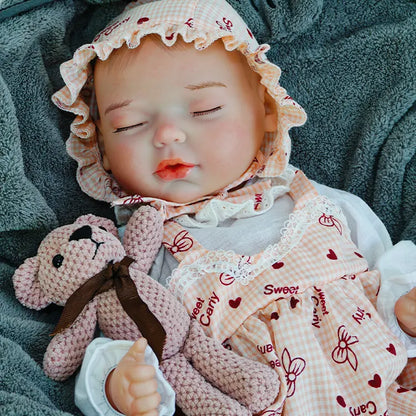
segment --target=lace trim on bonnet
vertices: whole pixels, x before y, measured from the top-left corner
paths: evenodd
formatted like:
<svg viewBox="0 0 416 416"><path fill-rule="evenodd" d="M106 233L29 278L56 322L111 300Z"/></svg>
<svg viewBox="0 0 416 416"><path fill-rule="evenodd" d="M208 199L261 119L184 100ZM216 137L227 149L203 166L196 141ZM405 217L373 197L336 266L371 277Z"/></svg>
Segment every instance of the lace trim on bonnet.
<svg viewBox="0 0 416 416"><path fill-rule="evenodd" d="M138 195L128 196L120 188L112 176L105 171L102 164L95 126L90 113L90 99L93 90L91 61L95 59L106 60L114 49L118 49L125 44L130 48L135 48L140 45L141 38L149 34L158 34L163 42L169 47L175 43L179 35L188 43L193 42L196 49L202 50L221 38L227 51L239 50L246 58L251 68L261 76L261 82L276 101L278 114L278 123L275 134L267 134L263 145L256 159L250 168L239 179L222 190L221 195L227 199L227 191L255 176L259 178L276 178L286 169L290 153L290 140L288 132L291 127L302 125L306 120L305 112L287 93L279 84L280 68L268 61L265 55L270 46L266 44L259 45L245 23L233 8L223 0L164 0L150 2L140 1L132 3L126 7L125 11L114 20L96 36L93 42L82 46L76 50L72 59L62 64L60 70L65 83L64 87L53 95L52 100L61 109L72 113L76 116L71 125L71 132L67 144L67 152L78 162L77 179L83 191L95 199L120 204L130 204L144 201L153 202L153 198L142 198Z"/></svg>

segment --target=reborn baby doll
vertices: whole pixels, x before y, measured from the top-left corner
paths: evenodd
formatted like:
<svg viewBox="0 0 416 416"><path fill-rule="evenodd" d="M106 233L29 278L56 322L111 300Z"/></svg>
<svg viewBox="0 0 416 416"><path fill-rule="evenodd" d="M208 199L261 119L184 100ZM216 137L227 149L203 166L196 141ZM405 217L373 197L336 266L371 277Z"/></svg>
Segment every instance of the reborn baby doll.
<svg viewBox="0 0 416 416"><path fill-rule="evenodd" d="M97 322L105 335L114 339L136 340L144 334L158 357L163 374L175 391L178 405L189 415L227 414L250 415L259 411L274 401L279 385L277 376L269 367L241 357L206 336L195 319L190 319L182 305L162 286L146 274L160 246L163 236L162 219L154 208L145 205L135 212L128 223L123 241L124 248L116 235L117 230L110 220L89 215L80 217L74 224L61 227L53 231L43 240L36 256L28 259L17 269L13 278L17 298L26 306L39 310L51 303L65 306L53 338L49 345L44 358L44 368L47 375L55 380L65 380L77 369L81 362L86 348L93 338Z"/></svg>
<svg viewBox="0 0 416 416"><path fill-rule="evenodd" d="M403 241L393 247L384 227L367 206L356 197L312 182L299 170L289 165L290 147L289 128L305 123L306 113L279 84L280 69L265 58L268 45L259 45L248 27L230 5L222 0L164 0L133 3L89 44L80 47L71 59L60 68L66 86L52 97L59 107L76 115L66 147L78 164L77 178L83 190L91 197L113 203L121 226L138 202L146 202L157 208L164 217L163 249L158 253L149 274L166 284L206 333L240 354L270 365L277 373L281 384L277 399L263 414L312 415L344 415L371 402L373 414L416 415L415 392L402 390L395 380L405 367L408 355L415 356L415 317L411 313L415 300L416 271L400 259L416 256L415 245ZM135 354L126 353L109 380L109 396L123 413L157 412L157 403L150 384L121 391L120 386L134 386L131 369ZM142 372L138 364L135 374Z"/></svg>

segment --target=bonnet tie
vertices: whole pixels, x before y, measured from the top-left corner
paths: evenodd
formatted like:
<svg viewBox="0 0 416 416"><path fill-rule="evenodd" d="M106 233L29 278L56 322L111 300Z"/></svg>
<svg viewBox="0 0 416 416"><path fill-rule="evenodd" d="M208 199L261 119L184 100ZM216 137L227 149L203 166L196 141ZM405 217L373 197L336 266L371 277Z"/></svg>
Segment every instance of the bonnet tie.
<svg viewBox="0 0 416 416"><path fill-rule="evenodd" d="M142 335L148 340L149 344L155 353L159 361L161 360L163 348L166 337L166 333L162 325L138 294L136 286L131 277L129 271L129 266L134 260L126 255L120 262L109 264L106 268L89 279L83 284L68 298L58 323L51 336L55 336L72 325L87 304L98 295L114 288L118 298L123 308L130 318L134 321Z"/></svg>

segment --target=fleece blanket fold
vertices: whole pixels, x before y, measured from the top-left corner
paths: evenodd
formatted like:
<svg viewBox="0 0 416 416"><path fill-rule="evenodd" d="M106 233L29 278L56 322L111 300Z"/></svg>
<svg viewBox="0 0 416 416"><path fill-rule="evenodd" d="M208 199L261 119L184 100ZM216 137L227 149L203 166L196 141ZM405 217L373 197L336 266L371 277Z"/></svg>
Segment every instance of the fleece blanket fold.
<svg viewBox="0 0 416 416"><path fill-rule="evenodd" d="M229 0L247 22L259 41L272 44L268 56L282 68L281 83L306 110L309 118L305 126L292 130L292 163L305 171L308 176L320 182L352 192L365 199L386 225L394 241L405 239L416 240L416 2L408 0L329 1L319 0ZM83 195L75 180L75 164L65 153L65 141L69 133L70 116L59 111L50 101L51 94L62 86L58 65L69 58L77 47L89 41L109 20L120 12L127 2L88 0L33 1L7 0L0 3L0 355L0 415L79 415L73 401L74 377L64 383L53 382L42 374L42 357L60 310L54 307L38 312L26 309L15 300L11 277L16 267L27 257L35 254L38 244L47 233L58 225L71 222L81 214L92 213L113 218L110 208Z"/></svg>

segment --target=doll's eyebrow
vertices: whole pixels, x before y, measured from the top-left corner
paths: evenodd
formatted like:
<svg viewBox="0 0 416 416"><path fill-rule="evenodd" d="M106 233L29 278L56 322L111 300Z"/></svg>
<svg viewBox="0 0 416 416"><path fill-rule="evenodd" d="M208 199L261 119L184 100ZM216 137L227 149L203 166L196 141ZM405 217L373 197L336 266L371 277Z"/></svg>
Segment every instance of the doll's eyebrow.
<svg viewBox="0 0 416 416"><path fill-rule="evenodd" d="M206 82L203 82L199 84L191 84L186 86L185 88L191 90L197 90L212 87L222 87L226 88L228 87L224 84L220 82L210 81ZM106 115L110 112L115 110L121 108L128 106L132 101L133 100L127 100L118 103L114 103L107 107L107 108L104 113Z"/></svg>
<svg viewBox="0 0 416 416"><path fill-rule="evenodd" d="M223 87L227 88L228 87L224 84L220 82L210 81L206 82L203 82L199 84L191 84L186 86L185 88L188 89L193 90L197 90L205 88L214 87Z"/></svg>
<svg viewBox="0 0 416 416"><path fill-rule="evenodd" d="M106 115L110 112L117 109L128 106L132 101L133 100L125 100L125 101L117 103L114 103L107 107L107 108L104 113Z"/></svg>

